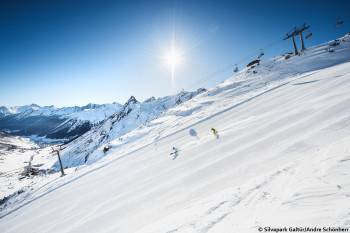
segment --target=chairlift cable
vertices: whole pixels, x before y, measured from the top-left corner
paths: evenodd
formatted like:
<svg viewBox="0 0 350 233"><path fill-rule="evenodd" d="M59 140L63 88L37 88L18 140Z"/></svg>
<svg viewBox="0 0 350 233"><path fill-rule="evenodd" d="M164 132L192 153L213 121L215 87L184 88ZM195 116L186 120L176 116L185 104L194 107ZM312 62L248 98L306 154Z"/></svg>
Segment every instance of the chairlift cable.
<svg viewBox="0 0 350 233"><path fill-rule="evenodd" d="M188 89L192 87L196 86L221 74L226 71L233 68L234 67L238 64L239 64L254 56L258 53L262 51L263 49L266 50L271 47L276 45L276 44L281 42L284 40L279 39L264 47L260 50L258 50L244 57L229 65L224 67L209 75L208 75L201 79L195 82L188 86ZM325 21L323 22L311 25L312 28L311 31L316 31L328 27L334 26L334 24L329 24L329 21ZM292 28L287 34L296 29L296 27ZM342 17L340 18L346 19L350 18L350 17ZM327 25L324 24L327 23ZM317 26L319 27L314 27ZM312 32L311 33L312 36Z"/></svg>
<svg viewBox="0 0 350 233"><path fill-rule="evenodd" d="M195 82L188 86L188 90L189 89L200 84L217 76L228 70L233 68L237 64L239 64L254 56L255 56L261 52L261 49L260 49L256 51L236 61L236 62L224 67L209 75ZM262 49L266 50L271 47L274 46L283 41L282 39L279 39L263 47Z"/></svg>

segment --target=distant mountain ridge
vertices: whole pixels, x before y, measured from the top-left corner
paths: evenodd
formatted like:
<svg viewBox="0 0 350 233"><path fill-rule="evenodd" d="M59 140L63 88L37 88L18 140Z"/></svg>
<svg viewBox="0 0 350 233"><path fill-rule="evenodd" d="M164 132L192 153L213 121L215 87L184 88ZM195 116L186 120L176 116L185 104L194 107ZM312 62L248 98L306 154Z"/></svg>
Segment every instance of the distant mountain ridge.
<svg viewBox="0 0 350 233"><path fill-rule="evenodd" d="M70 107L57 108L52 105L42 107L36 104L26 105L27 106L6 107L4 106L0 107L0 130L10 132L15 135L31 137L34 141L39 142L65 141L81 135L82 134L91 129L92 126L99 123L104 119L110 116L123 106L118 103L106 104L98 105L100 104L90 104L80 107L76 106Z"/></svg>
<svg viewBox="0 0 350 233"><path fill-rule="evenodd" d="M71 140L87 132L94 126L99 124L122 110L124 116L118 115L120 119L129 114L132 108L128 107L139 103L132 95L127 102L123 105L115 102L111 104L94 104L90 103L81 107L80 106L56 108L54 105L42 107L36 104L12 107L0 106L0 131L9 132L14 135L29 137L34 141L41 143L46 142L62 142ZM157 102L158 109L147 109L148 113L156 115L195 96L199 93L205 91L205 89L199 89L195 92L181 92L180 94L156 99L152 97L144 101L143 103L147 104ZM170 102L164 101L164 99L170 100ZM149 119L143 119L146 121Z"/></svg>
<svg viewBox="0 0 350 233"><path fill-rule="evenodd" d="M34 116L35 115L42 115L46 116L53 115L59 115L70 114L82 111L91 109L91 110L95 109L104 108L112 106L117 106L121 107L122 106L118 103L115 102L111 104L96 104L90 103L84 106L79 107L81 106L65 107L57 108L53 105L47 106L42 106L42 107L36 104L27 105L21 106L10 107L4 106L0 106L0 116L5 116L17 114L25 114Z"/></svg>

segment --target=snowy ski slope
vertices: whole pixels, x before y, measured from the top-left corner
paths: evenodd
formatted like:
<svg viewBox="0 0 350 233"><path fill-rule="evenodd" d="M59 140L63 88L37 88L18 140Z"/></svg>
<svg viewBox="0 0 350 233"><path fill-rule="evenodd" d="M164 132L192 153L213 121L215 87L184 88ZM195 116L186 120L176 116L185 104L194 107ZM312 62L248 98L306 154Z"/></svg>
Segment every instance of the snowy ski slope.
<svg viewBox="0 0 350 233"><path fill-rule="evenodd" d="M0 193L5 196L11 195L14 192L20 189L20 187L28 184L32 181L28 180L23 180L19 185L18 179L24 171L25 167L29 165L30 162L36 153L36 149L38 149L38 146L30 141L29 139L11 135L7 133L0 132L0 185ZM0 195L0 200L4 197Z"/></svg>
<svg viewBox="0 0 350 233"><path fill-rule="evenodd" d="M143 232L259 232L259 227L337 227L350 228L350 36L342 38L334 53L330 53L326 50L333 41L307 49L301 56L293 56L287 60L282 56L262 61L260 66L243 71L214 88L164 113L150 123L123 136L123 141L116 139L110 142L111 148L103 158L92 164L67 169L68 175L61 178L55 174L13 198L10 204L0 211L0 232ZM100 158L103 149L101 145L90 157ZM170 155L173 145L181 150L177 157ZM220 131L218 140L209 130L213 127Z"/></svg>

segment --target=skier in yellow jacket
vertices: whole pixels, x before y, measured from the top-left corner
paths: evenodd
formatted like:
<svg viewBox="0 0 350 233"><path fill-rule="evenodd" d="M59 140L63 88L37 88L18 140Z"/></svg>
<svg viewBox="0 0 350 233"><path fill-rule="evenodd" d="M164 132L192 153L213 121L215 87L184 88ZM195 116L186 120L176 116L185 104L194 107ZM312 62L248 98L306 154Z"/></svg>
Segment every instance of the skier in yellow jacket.
<svg viewBox="0 0 350 233"><path fill-rule="evenodd" d="M219 139L219 135L217 130L213 128L211 130L213 131L213 135L217 136L216 137L216 139Z"/></svg>

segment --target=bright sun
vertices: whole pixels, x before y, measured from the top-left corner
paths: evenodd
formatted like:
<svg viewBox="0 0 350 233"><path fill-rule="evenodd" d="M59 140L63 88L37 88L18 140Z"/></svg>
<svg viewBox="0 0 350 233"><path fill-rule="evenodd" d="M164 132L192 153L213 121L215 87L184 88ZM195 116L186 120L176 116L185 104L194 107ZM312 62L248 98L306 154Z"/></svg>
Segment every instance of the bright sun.
<svg viewBox="0 0 350 233"><path fill-rule="evenodd" d="M173 39L171 46L168 51L165 55L164 59L166 64L168 65L171 71L171 82L173 86L175 82L175 69L177 69L179 65L182 61L182 55L180 51L175 45L175 41Z"/></svg>
<svg viewBox="0 0 350 233"><path fill-rule="evenodd" d="M180 56L178 52L174 49L173 49L167 54L166 59L167 64L169 64L170 65L172 69L180 63Z"/></svg>

